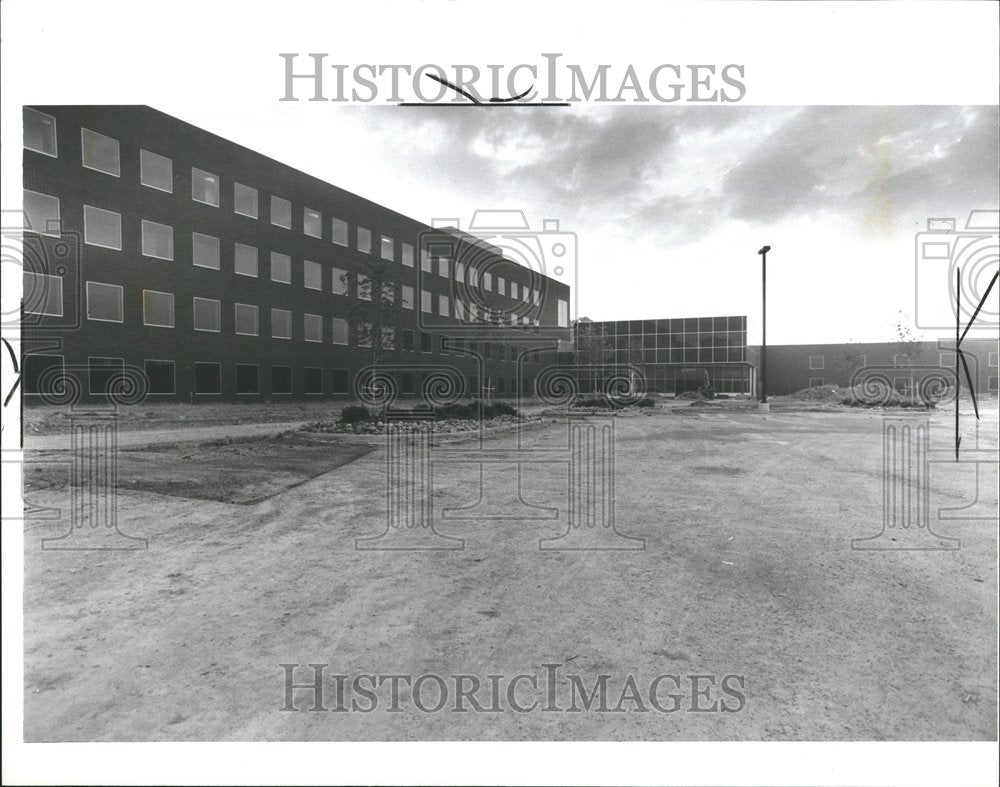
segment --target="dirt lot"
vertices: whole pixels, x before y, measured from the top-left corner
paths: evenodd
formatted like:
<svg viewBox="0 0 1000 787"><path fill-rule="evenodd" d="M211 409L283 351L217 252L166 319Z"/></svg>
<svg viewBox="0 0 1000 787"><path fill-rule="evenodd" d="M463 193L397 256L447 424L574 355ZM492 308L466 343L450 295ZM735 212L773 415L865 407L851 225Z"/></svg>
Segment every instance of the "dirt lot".
<svg viewBox="0 0 1000 787"><path fill-rule="evenodd" d="M65 532L59 520L29 520L25 532L25 737L31 741L73 740L624 739L991 739L996 737L997 531L995 520L937 520L937 508L965 506L976 499L975 467L936 461L950 451L948 412L932 415L931 525L940 536L961 538L960 550L852 550L852 539L876 535L882 529L882 416L879 412L755 413L702 408L618 419L616 426L617 528L647 541L645 550L599 551L539 550L539 540L566 532L567 466L555 460L527 466L434 462L434 520L440 533L464 540L464 549L420 552L357 550L354 541L385 530L385 455L380 449L343 464L344 453L295 470L315 477L257 503L236 504L130 489L127 471L117 500L120 530L148 539L148 549L128 552L42 550L41 539ZM421 713L405 698L402 712L307 712L284 712L283 664L329 663L328 674L544 675L543 663L556 663L592 684L601 673L611 676L613 707L628 673L644 685L660 674L745 675L745 706L738 712L676 712L581 712ZM522 448L557 449L566 444L566 425L556 424L524 434ZM984 464L975 514L996 512L996 465ZM31 506L68 509L69 488L56 485L31 491ZM982 457L997 449L996 404L978 431ZM525 504L558 508L558 519L545 519L506 492L517 488ZM513 447L515 436L488 439L484 449ZM440 515L479 502L468 520ZM290 454L275 453L273 472L286 472ZM221 445L216 468L237 466ZM546 698L522 682L523 702Z"/></svg>

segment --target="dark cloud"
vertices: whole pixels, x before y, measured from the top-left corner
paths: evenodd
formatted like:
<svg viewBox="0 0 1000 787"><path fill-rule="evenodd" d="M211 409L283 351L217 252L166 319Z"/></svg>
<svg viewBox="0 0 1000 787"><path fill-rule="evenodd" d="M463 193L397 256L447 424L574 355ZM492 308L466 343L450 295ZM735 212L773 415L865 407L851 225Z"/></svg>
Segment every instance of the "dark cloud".
<svg viewBox="0 0 1000 787"><path fill-rule="evenodd" d="M582 227L598 222L624 224L637 234L653 234L672 242L698 239L729 218L763 224L828 211L847 217L866 227L876 215L876 224L912 226L912 215L995 205L998 200L998 111L996 107L744 107L614 108L574 107L563 110L398 109L373 113L372 130L393 137L421 127L426 147L406 152L407 163L418 176L445 182L473 200L515 201L532 210L558 210L561 217Z"/></svg>

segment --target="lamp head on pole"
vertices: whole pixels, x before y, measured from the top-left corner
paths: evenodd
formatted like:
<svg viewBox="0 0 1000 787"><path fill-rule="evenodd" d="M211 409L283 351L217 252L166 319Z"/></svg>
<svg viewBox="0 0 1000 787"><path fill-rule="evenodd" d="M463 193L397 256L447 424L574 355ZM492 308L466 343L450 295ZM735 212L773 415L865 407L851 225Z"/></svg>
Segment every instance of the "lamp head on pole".
<svg viewBox="0 0 1000 787"><path fill-rule="evenodd" d="M763 246L758 252L758 254L763 255L767 253L771 250L771 246Z"/></svg>

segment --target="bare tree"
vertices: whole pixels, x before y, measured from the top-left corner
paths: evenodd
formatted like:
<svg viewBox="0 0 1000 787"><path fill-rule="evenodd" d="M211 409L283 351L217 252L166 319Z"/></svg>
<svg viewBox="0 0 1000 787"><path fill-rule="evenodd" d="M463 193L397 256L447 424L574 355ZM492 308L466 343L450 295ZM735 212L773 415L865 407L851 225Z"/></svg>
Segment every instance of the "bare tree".
<svg viewBox="0 0 1000 787"><path fill-rule="evenodd" d="M922 343L914 336L910 326L912 320L900 310L894 328L896 340L904 352L900 353L905 356L909 369L909 392L914 391L913 363L918 360L923 350Z"/></svg>

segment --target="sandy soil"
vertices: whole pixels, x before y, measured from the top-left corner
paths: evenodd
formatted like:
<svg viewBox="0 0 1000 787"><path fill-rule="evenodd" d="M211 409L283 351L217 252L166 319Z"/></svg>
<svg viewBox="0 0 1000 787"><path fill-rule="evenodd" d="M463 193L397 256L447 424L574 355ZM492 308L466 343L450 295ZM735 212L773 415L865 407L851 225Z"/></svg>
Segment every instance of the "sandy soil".
<svg viewBox="0 0 1000 787"><path fill-rule="evenodd" d="M440 533L463 539L465 549L425 552L356 550L355 540L385 530L385 456L380 449L257 504L237 505L122 489L117 498L121 531L149 539L148 550L126 552L41 550L40 540L65 531L58 520L30 520L26 527L25 646L25 735L28 740L665 739L992 739L996 738L997 528L990 520L935 521L939 506L962 506L976 499L974 466L935 463L931 477L932 525L939 534L962 538L960 550L858 551L850 539L875 535L882 527L882 417L875 412L759 413L711 411L666 411L617 421L617 524L622 532L647 539L645 551L540 551L538 541L566 531L566 466L556 461L532 465L519 479L514 465L485 465L487 495L474 519L444 519L441 510L477 503L480 468L471 464L434 462L435 522ZM746 705L740 712L641 712L421 713L405 702L403 711L284 713L283 663L329 663L328 674L543 674L542 663L555 663L591 682L603 673L619 688L629 672L645 681L662 674L745 675ZM524 447L564 447L567 427L558 423L524 435ZM996 513L996 465L986 465L978 506L965 513ZM68 489L51 487L31 494L31 504L67 510ZM519 484L524 502L559 508L559 519L535 519L507 493ZM932 447L950 452L948 413L933 414ZM998 421L992 408L979 432L980 447L996 450ZM512 446L515 437L501 434L483 447Z"/></svg>

